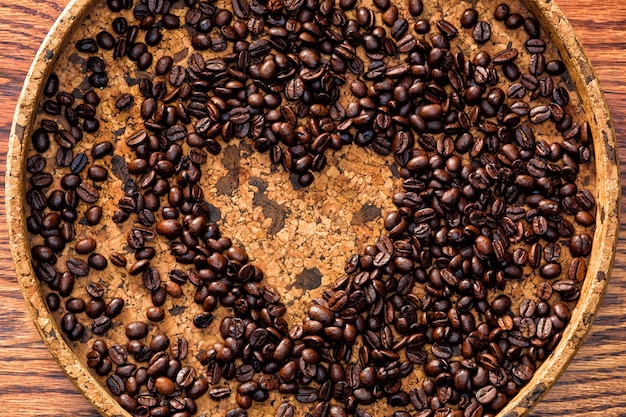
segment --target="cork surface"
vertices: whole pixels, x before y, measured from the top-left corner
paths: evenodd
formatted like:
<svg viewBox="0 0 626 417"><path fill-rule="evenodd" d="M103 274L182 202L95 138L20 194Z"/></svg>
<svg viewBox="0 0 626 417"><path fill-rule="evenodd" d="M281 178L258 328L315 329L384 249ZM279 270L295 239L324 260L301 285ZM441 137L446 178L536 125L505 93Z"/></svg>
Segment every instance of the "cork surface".
<svg viewBox="0 0 626 417"><path fill-rule="evenodd" d="M223 154L206 164L212 175L206 176L203 190L212 196L215 216L225 234L247 249L255 263L263 268L270 283L281 290L292 322L300 321L304 305L342 272L346 258L372 241L382 230L381 215L392 209L390 194L399 188L401 180L393 174L392 162L361 148L349 147L333 155L333 160L309 190L296 190L286 173L271 166L266 155L256 153L244 142L234 141L227 145ZM569 53L563 54L580 92L584 109L596 109L593 120L597 172L602 174L596 188L599 204L594 249L582 297L562 343L529 384L502 414L508 416L523 415L551 386L584 338L605 287L610 269L616 236L617 199L619 188L614 150L615 146L605 106L594 77L574 37L556 38L557 45L563 44ZM87 345L71 343L69 349L61 338L57 324L60 316L51 319L38 285L32 274L22 219L21 202L25 176L19 174L28 155L27 141L37 100L36 90L32 87L21 100L22 109L17 115L10 155L9 206L14 257L22 285L36 317L36 323L53 352L68 374L105 415L116 415L123 412L82 364ZM102 117L108 127L80 145L85 152L102 139L113 139L116 143L116 157L128 154L123 139L137 127L137 113L120 117L111 105L107 108L108 98L137 87L129 86L126 79L121 78L100 94L103 100ZM184 301L190 294L182 298L167 301L170 312L167 319L152 330L172 336L186 334L198 351L207 348L214 340L211 329L199 331L188 324L200 307ZM92 275L88 278L107 285L107 298L129 293L126 312L118 318L118 322L142 318L146 294L135 277L130 277L121 269L112 274L110 268L103 277ZM110 214L119 197L121 179L113 177L101 189L101 202L109 216L96 233L99 243L97 251L105 256L123 246L126 231L110 222ZM51 62L57 58L48 51L63 50L54 69L65 81L60 84L81 90L83 61L70 49L51 43L42 54ZM75 26L71 17L57 25L57 30L69 33L77 39L100 30L97 24L102 8L96 7L89 15L89 25ZM30 76L30 84L36 86L49 70L45 58ZM534 293L533 280L528 280L528 287L510 286L505 290L517 299L524 293ZM536 6L535 13L559 13L553 4ZM165 254L159 263L163 276L174 264ZM425 13L459 13L468 5L464 3L449 10L430 10ZM123 339L123 329L119 325L107 334L112 340ZM70 4L77 21L87 5ZM205 397L206 403L197 403L204 411L215 407L215 403ZM230 407L224 402L220 402L215 415L221 415ZM595 181L594 172L587 172L585 182L592 185ZM78 226L78 237L95 232ZM259 406L251 415L263 415L267 410ZM562 28L568 28L565 20L553 18ZM160 244L164 250L167 242L155 242L155 247ZM79 285L75 296L84 295ZM124 74L126 69L118 68L119 74ZM105 163L113 165L115 161L107 159Z"/></svg>

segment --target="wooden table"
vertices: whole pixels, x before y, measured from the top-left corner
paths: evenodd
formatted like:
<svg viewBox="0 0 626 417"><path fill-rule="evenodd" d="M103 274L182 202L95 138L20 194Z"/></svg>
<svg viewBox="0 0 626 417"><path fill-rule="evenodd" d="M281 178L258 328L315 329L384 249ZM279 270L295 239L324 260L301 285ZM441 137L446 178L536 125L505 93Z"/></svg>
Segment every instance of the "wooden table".
<svg viewBox="0 0 626 417"><path fill-rule="evenodd" d="M3 180L0 186L0 303L0 415L13 416L98 416L96 412L64 375L46 348L25 310L25 305L14 275L8 243L3 201L5 191ZM605 417L610 416L626 416L626 301L626 233L621 233L615 265L608 291L591 333L578 354L558 383L534 411L533 416ZM619 154L622 161L626 161L626 80L624 76L626 72L626 11L617 0L607 2L595 0L557 0L560 6L573 25L599 75L612 113L619 144ZM4 177L7 145L12 115L24 79L38 46L51 26L66 4L68 0L0 1L0 131L0 172ZM626 198L622 207L622 221L626 222ZM626 186L626 168L622 168L622 181Z"/></svg>

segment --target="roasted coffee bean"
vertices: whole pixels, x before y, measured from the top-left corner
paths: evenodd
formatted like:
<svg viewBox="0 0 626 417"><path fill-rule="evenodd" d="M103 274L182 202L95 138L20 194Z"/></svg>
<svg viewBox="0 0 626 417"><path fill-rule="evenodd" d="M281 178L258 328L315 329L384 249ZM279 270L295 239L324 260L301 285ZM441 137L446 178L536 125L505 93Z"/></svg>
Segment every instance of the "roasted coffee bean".
<svg viewBox="0 0 626 417"><path fill-rule="evenodd" d="M121 95L115 100L115 107L119 110L123 110L127 109L134 103L134 99L132 95L126 93Z"/></svg>
<svg viewBox="0 0 626 417"><path fill-rule="evenodd" d="M183 360L186 358L188 351L188 342L183 338L178 337L173 339L170 348L171 353L173 358L179 360Z"/></svg>
<svg viewBox="0 0 626 417"><path fill-rule="evenodd" d="M477 11L475 9L471 8L470 9L466 9L463 13L460 22L462 27L465 28L471 28L475 26L477 24L479 15Z"/></svg>
<svg viewBox="0 0 626 417"><path fill-rule="evenodd" d="M592 237L588 234L575 234L570 240L569 245L569 249L571 253L574 257L588 256L591 252L592 244Z"/></svg>
<svg viewBox="0 0 626 417"><path fill-rule="evenodd" d="M311 387L300 387L296 393L296 398L299 402L304 403L312 403L318 401L318 394L316 389Z"/></svg>
<svg viewBox="0 0 626 417"><path fill-rule="evenodd" d="M28 172L33 173L40 173L46 166L46 160L38 154L36 154L28 159L26 169L27 167Z"/></svg>
<svg viewBox="0 0 626 417"><path fill-rule="evenodd" d="M89 255L88 260L88 265L92 268L96 270L104 270L108 264L108 262L104 256L100 254L94 253L93 253Z"/></svg>
<svg viewBox="0 0 626 417"><path fill-rule="evenodd" d="M126 325L125 332L126 330L126 336L131 340L138 340L144 338L148 333L148 328L146 324L142 322L133 322Z"/></svg>
<svg viewBox="0 0 626 417"><path fill-rule="evenodd" d="M123 254L115 252L110 253L110 260L113 265L120 267L125 267L127 263L127 260Z"/></svg>
<svg viewBox="0 0 626 417"><path fill-rule="evenodd" d="M242 408L238 408L228 411L226 414L227 417L247 417L248 415L246 410Z"/></svg>
<svg viewBox="0 0 626 417"><path fill-rule="evenodd" d="M480 44L485 43L490 40L491 36L491 27L489 23L483 21L479 21L474 27L473 33L473 37L476 42Z"/></svg>
<svg viewBox="0 0 626 417"><path fill-rule="evenodd" d="M531 122L537 124L542 123L549 119L551 115L550 107L546 106L536 106L538 107L531 108L529 113Z"/></svg>
<svg viewBox="0 0 626 417"><path fill-rule="evenodd" d="M524 28L526 32L530 38L538 38L540 34L540 28L539 23L536 19L532 17L529 17L524 20Z"/></svg>
<svg viewBox="0 0 626 417"><path fill-rule="evenodd" d="M69 258L66 262L67 267L69 271L73 274L77 276L84 276L88 275L89 271L89 265L84 261L80 259L76 258Z"/></svg>
<svg viewBox="0 0 626 417"><path fill-rule="evenodd" d="M495 386L488 385L476 391L476 398L479 403L485 405L491 404L495 399L498 392Z"/></svg>
<svg viewBox="0 0 626 417"><path fill-rule="evenodd" d="M106 316L102 316L97 318L93 321L91 328L92 333L96 335L102 335L106 333L111 327L111 319Z"/></svg>
<svg viewBox="0 0 626 417"><path fill-rule="evenodd" d="M437 27L442 34L446 37L451 39L452 38L456 37L458 35L458 31L454 26L453 24L445 20L441 20L436 23Z"/></svg>
<svg viewBox="0 0 626 417"><path fill-rule="evenodd" d="M54 73L51 73L45 83L43 92L46 97L54 97L57 93L59 85L59 80L58 76Z"/></svg>
<svg viewBox="0 0 626 417"><path fill-rule="evenodd" d="M214 400L218 400L230 397L231 392L230 388L226 387L218 387L214 388L209 389L209 396Z"/></svg>
<svg viewBox="0 0 626 417"><path fill-rule="evenodd" d="M108 171L105 167L98 165L92 165L88 170L88 176L91 180L99 182L105 181L108 177Z"/></svg>
<svg viewBox="0 0 626 417"><path fill-rule="evenodd" d="M87 39L82 39L77 42L76 45L77 50L80 52L92 54L96 53L98 50L98 46L95 40L90 38L85 38Z"/></svg>
<svg viewBox="0 0 626 417"><path fill-rule="evenodd" d="M556 76L563 74L566 70L565 64L562 61L558 60L554 60L546 63L545 70L549 75Z"/></svg>
<svg viewBox="0 0 626 417"><path fill-rule="evenodd" d="M193 321L194 325L198 328L205 328L209 326L212 322L214 318L213 314L206 312L204 312L194 317Z"/></svg>
<svg viewBox="0 0 626 417"><path fill-rule="evenodd" d="M103 157L112 153L113 149L113 145L110 141L106 141L96 144L92 149L91 154L94 159L98 159L103 158Z"/></svg>
<svg viewBox="0 0 626 417"><path fill-rule="evenodd" d="M114 298L109 301L109 302L106 307L105 312L106 316L113 318L120 314L123 308L125 303L123 299L121 298Z"/></svg>
<svg viewBox="0 0 626 417"><path fill-rule="evenodd" d="M91 238L86 238L77 242L75 246L75 249L78 254L86 254L90 253L94 251L96 247L96 243L95 239Z"/></svg>
<svg viewBox="0 0 626 417"><path fill-rule="evenodd" d="M282 403L278 408L276 412L275 417L292 417L295 415L295 411L294 407L287 403Z"/></svg>
<svg viewBox="0 0 626 417"><path fill-rule="evenodd" d="M415 17L419 17L422 13L424 8L422 0L409 0L408 6L410 14Z"/></svg>
<svg viewBox="0 0 626 417"><path fill-rule="evenodd" d="M144 286L151 291L156 290L160 286L161 282L160 275L157 269L152 267L148 267L142 274Z"/></svg>

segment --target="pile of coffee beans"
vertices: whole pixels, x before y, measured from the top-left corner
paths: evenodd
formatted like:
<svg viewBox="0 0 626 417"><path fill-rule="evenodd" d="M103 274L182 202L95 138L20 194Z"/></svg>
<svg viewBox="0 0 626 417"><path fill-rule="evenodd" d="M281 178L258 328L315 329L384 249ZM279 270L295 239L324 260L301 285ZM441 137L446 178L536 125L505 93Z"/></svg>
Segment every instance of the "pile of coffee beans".
<svg viewBox="0 0 626 417"><path fill-rule="evenodd" d="M41 108L46 117L33 133L27 167L29 183L27 228L38 243L31 246L35 275L50 288L46 299L51 311L64 310L60 326L68 340L91 343L86 361L124 408L135 416L190 416L199 411L195 401L206 394L216 401L234 396L237 406L227 416L247 416L247 409L267 400L273 391L292 396L294 403L309 404L307 417L370 416L368 405L386 403L395 417L492 417L529 382L538 366L559 343L586 274L586 260L592 251L595 199L578 178L581 165L592 162L591 131L588 122L575 120L561 60L548 60L538 20L501 3L486 17L473 8L441 20L428 19L421 0L359 2L352 0L234 0L225 9L210 1L106 0L111 13L110 27L74 45L86 63L88 89L80 98L60 90L59 78L52 73L45 86ZM397 209L384 217L386 233L347 261L344 274L311 303L303 324L288 323L279 290L265 284L263 271L211 221L211 208L200 182L210 156L221 153L224 142L244 140L294 176L294 186L306 187L324 172L328 153L346 146L361 146L393 159L403 185L392 198ZM115 152L114 142L102 140L85 153L78 144L100 129L98 92L110 84L107 69L121 60L134 62L142 77L138 80L141 97L122 93L113 104L121 114L139 105L143 127L124 138L132 153L116 157L112 167L101 161ZM107 342L106 337L127 300L107 297L107 289L94 281L87 286L88 300L72 296L76 280L105 269L121 268L140 278L152 301L143 321L125 323L125 341ZM194 286L194 301L203 308L190 325L203 329L213 325L215 309L225 307L230 314L217 325L222 341L197 354L202 370L186 364L190 341L157 333L158 325L168 313L163 307L168 297L180 298L186 286ZM75 222L97 226L105 214L119 224L133 223L125 239L134 256L115 251L107 258L97 252L102 243L90 237L76 239ZM167 53L155 61L154 54L169 31L187 31L191 48L184 66ZM123 193L114 212L106 213L99 204L101 184L110 180L110 170L123 173ZM503 292L510 280L523 280L534 274L542 278L534 296L515 300ZM522 32L527 40L518 50L509 42L492 55L481 48L499 31ZM166 241L178 265L163 280L156 264L157 240ZM295 406L286 402L277 408L276 417L296 416ZM472 40L476 52L460 48L459 38ZM549 126L554 136L536 135L536 126ZM221 383L224 379L237 381L236 393Z"/></svg>

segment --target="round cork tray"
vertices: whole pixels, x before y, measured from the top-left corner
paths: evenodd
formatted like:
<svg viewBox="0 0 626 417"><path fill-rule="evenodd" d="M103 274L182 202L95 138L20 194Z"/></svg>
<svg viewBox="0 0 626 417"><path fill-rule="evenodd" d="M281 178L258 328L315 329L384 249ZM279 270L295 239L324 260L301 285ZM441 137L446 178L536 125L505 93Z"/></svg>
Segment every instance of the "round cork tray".
<svg viewBox="0 0 626 417"><path fill-rule="evenodd" d="M263 246L249 243L256 238L269 236L266 229L274 229L268 245L272 250L297 233L333 242L339 255L323 264L309 262L306 258L325 259L313 249L298 247L286 248L274 259L259 259L268 276L288 275L283 269L288 267L302 271L296 278L290 275L286 282L277 279L273 284L286 287L285 304L297 306L320 294L315 292L321 278L340 271L347 256L373 240L382 230L380 215L391 208L388 196L393 184L390 173L377 181L372 179L389 168L388 164L372 160L360 150L344 151L336 161L342 171L328 167L311 188L311 195L329 195L328 202L312 197L310 201L293 202L293 186L284 172L272 173L280 179L263 181L250 172L246 187L248 198L237 202L239 210L234 213L225 212L234 190L243 186L231 176L243 175L252 168L244 162L236 161L247 149L231 149L235 156L228 157L228 147L224 159L213 168L226 180L219 184L205 185L222 196L222 222L231 226L230 235L247 249L253 258L263 258ZM594 72L570 25L554 1L522 0L521 4L537 17L566 64L573 84L579 95L579 105L584 109L592 130L595 159L594 173L596 202L596 225L591 256L580 299L563 334L561 342L537 370L532 379L500 413L499 417L514 417L526 415L554 384L576 353L588 333L608 283L617 241L620 188L615 136L607 106ZM84 352L78 354L61 335L58 320L48 309L43 290L33 271L29 239L25 223L25 164L30 147L30 139L45 81L83 21L101 1L97 0L72 0L68 5L44 41L29 72L17 106L10 138L6 184L10 243L17 276L33 320L49 349L65 373L100 413L106 416L129 416L84 364ZM341 212L336 215L349 225L346 235L337 237L329 223L333 217L322 217L320 224L294 212L298 210L306 211L309 207L325 212ZM223 406L214 406L215 411L203 410L209 416L225 415ZM259 415L269 415L269 407L258 406ZM181 326L180 321L164 325L163 329ZM361 166L360 161L364 157L372 166ZM340 205L345 206L353 212L343 213ZM242 218L244 210L250 210L249 218ZM245 237L247 224L251 224L249 237ZM369 194L369 199L363 200L362 194ZM278 216L271 211L285 211ZM298 192L298 198L309 198ZM335 183L345 181L349 186ZM290 263L292 258L299 262Z"/></svg>

